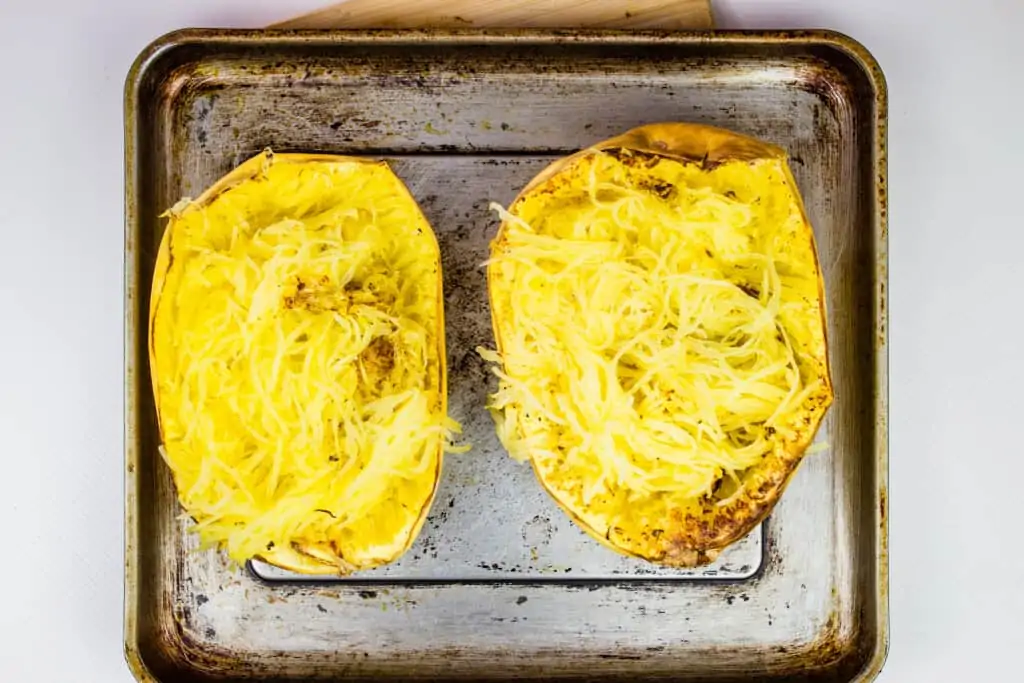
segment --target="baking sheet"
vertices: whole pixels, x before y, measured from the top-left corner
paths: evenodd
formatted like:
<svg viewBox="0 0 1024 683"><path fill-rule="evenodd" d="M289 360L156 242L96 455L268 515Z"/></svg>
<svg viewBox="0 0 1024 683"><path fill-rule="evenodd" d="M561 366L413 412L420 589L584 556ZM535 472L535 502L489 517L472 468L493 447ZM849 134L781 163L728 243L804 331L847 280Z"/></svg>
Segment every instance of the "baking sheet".
<svg viewBox="0 0 1024 683"><path fill-rule="evenodd" d="M189 31L166 36L143 53L129 77L126 96L127 549L126 650L135 674L161 680L422 677L670 676L691 680L845 680L871 676L880 667L886 644L885 468L886 438L884 83L872 59L855 42L831 33L664 34L501 32L302 32ZM619 556L586 537L549 501L526 466L511 461L498 444L483 402L495 385L473 348L492 344L482 263L497 226L489 201L505 202L550 159L646 122L682 119L729 127L787 147L816 232L827 289L832 360L837 399L817 438L826 448L806 460L770 520L706 568L675 571ZM431 519L413 550L396 565L335 581L311 581L256 563L247 569L232 568L217 551L198 552L177 507L169 472L160 460L148 376L145 327L151 271L163 225L156 216L182 196L197 194L231 167L268 145L279 151L333 152L386 158L406 182L438 233L444 264L451 411L475 449L448 457Z"/></svg>

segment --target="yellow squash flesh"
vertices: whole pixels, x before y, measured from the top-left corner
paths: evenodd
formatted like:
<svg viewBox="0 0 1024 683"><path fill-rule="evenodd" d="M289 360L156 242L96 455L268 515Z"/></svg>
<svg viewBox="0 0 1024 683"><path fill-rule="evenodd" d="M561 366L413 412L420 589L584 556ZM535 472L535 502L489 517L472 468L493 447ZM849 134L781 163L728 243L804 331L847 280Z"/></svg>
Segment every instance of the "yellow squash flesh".
<svg viewBox="0 0 1024 683"><path fill-rule="evenodd" d="M305 574L344 574L389 563L403 554L419 534L435 494L447 430L458 428L446 418L442 282L439 250L434 233L405 186L385 163L340 156L272 153L268 150L231 171L194 201L184 200L171 210L156 262L150 302L150 364L164 457L173 474L180 502L206 545L222 546L236 562L254 558Z"/></svg>
<svg viewBox="0 0 1024 683"><path fill-rule="evenodd" d="M828 365L823 288L814 238L784 152L775 146L721 129L680 123L644 126L553 163L529 183L506 211L491 250L487 279L498 353L481 352L495 363L501 384L490 402L500 436L513 457L530 461L541 484L576 523L598 540L619 552L672 566L693 566L712 562L725 547L746 535L774 506L810 444L833 397Z"/></svg>

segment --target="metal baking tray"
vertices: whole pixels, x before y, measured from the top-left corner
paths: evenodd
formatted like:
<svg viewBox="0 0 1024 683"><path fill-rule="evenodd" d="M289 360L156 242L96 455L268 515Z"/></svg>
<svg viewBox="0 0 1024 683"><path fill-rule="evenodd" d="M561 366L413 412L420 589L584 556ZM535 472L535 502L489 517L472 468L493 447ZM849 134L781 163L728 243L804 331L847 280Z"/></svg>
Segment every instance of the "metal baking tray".
<svg viewBox="0 0 1024 683"><path fill-rule="evenodd" d="M869 681L881 669L887 647L887 415L885 86L879 67L861 45L831 32L594 33L540 32L294 32L188 30L161 37L138 57L126 85L126 655L133 673L143 681L564 678L705 681ZM685 571L656 567L606 551L574 527L539 488L528 468L509 459L497 441L483 403L495 384L473 348L493 344L482 263L498 224L487 203L506 202L549 160L640 124L666 120L702 121L758 136L787 147L817 237L825 279L836 400L818 437L825 449L807 458L771 518L709 567ZM336 152L385 158L408 185L437 231L444 258L451 413L463 424L472 452L447 458L437 501L416 547L394 566L343 579L310 581L260 564L232 568L217 551L199 551L180 514L169 472L160 459L148 371L146 330L150 277L163 225L158 215L182 196L194 196L237 163L268 146L280 151Z"/></svg>

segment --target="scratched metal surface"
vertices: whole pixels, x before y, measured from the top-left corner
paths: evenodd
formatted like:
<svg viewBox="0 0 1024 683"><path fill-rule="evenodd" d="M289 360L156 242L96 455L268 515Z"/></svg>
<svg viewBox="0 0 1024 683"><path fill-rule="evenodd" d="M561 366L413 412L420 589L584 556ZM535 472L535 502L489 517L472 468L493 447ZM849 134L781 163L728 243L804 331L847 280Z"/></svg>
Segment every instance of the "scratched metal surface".
<svg viewBox="0 0 1024 683"><path fill-rule="evenodd" d="M885 229L884 84L872 58L853 42L829 33L623 34L376 32L285 33L194 31L163 38L142 54L128 81L126 97L126 325L127 329L126 390L126 654L140 680L323 680L339 678L673 677L684 680L784 680L843 681L871 678L881 666L887 641ZM494 382L472 349L492 343L482 264L497 223L487 203L505 202L550 159L637 125L660 120L687 120L723 125L787 147L822 251L837 399L818 437L825 449L807 459L769 520L709 567L679 572L620 557L587 538L546 498L528 469L505 456L482 405ZM309 582L264 565L233 569L217 551L199 552L179 514L169 473L159 459L146 356L149 280L162 226L156 216L183 195L193 195L265 145L280 150L366 154L389 159L438 231L444 261L451 409L475 447L469 454L449 456L431 518L414 548L396 565L343 580Z"/></svg>

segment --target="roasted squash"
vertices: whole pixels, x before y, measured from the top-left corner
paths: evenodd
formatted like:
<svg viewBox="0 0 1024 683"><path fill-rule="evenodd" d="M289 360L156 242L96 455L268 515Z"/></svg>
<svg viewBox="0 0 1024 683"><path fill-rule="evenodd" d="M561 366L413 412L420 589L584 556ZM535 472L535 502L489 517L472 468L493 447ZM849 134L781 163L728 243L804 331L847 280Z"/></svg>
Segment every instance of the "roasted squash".
<svg viewBox="0 0 1024 683"><path fill-rule="evenodd" d="M712 562L722 549L746 535L774 507L809 446L833 398L828 364L823 286L813 233L785 154L779 147L722 129L669 122L641 127L554 162L531 181L506 210L495 206L503 220L492 244L487 276L497 351L480 350L495 366L500 386L489 402L501 439L512 456L530 462L542 486L577 524L602 543L622 553L673 566L688 567Z"/></svg>
<svg viewBox="0 0 1024 683"><path fill-rule="evenodd" d="M150 300L150 368L164 457L173 474L179 500L205 545L221 546L238 563L254 557L301 574L345 574L391 562L408 550L422 527L436 491L446 437L458 427L446 417L445 364L441 263L435 234L403 183L384 162L330 155L275 154L269 150L241 164L194 200L183 200L170 211L156 261Z"/></svg>

